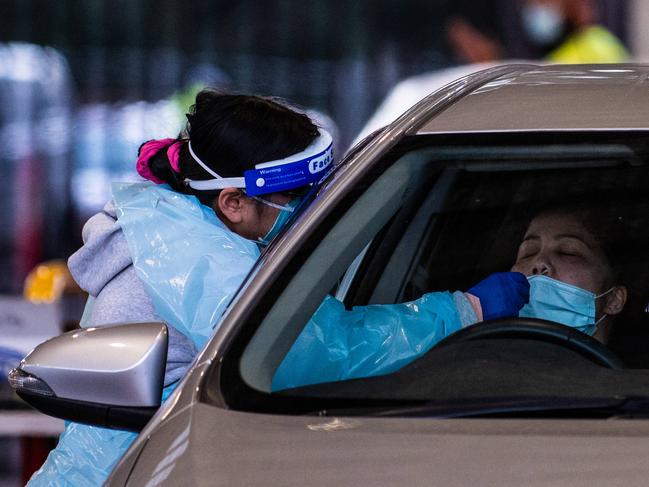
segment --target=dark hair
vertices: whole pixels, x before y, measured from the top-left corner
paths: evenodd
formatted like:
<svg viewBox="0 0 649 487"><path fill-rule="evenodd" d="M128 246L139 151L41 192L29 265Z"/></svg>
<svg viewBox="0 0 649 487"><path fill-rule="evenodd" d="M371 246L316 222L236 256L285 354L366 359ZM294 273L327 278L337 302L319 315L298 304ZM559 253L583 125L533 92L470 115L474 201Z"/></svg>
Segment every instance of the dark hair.
<svg viewBox="0 0 649 487"><path fill-rule="evenodd" d="M252 95L228 93L211 89L205 89L198 93L194 104L187 115L188 120L185 132L178 139L190 138L195 154L215 172L224 177L239 177L259 163L283 158L303 150L320 134L318 128L307 115L290 108L277 99ZM201 180L214 178L191 157L186 142L179 152L179 174L171 168L165 149L160 151L149 160L149 167L153 174L170 185L175 191L196 195L203 204L210 204L219 191L196 191L186 185L184 179Z"/></svg>

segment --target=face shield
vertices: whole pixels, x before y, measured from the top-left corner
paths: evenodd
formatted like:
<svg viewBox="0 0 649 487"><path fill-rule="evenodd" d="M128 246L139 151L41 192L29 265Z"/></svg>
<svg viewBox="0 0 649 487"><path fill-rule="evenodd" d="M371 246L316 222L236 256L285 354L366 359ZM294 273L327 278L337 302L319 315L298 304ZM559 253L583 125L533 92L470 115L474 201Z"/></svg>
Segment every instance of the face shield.
<svg viewBox="0 0 649 487"><path fill-rule="evenodd" d="M214 177L214 179L202 180L185 179L185 183L193 189L201 191L212 190L218 190L232 187L245 189L246 195L255 196L273 193L288 193L309 186L321 180L326 174L333 161L333 143L331 135L320 127L320 134L307 148L300 152L282 159L257 164L254 169L246 170L242 177L222 177L203 162L194 152L190 141L188 145L189 151L193 159L210 174Z"/></svg>

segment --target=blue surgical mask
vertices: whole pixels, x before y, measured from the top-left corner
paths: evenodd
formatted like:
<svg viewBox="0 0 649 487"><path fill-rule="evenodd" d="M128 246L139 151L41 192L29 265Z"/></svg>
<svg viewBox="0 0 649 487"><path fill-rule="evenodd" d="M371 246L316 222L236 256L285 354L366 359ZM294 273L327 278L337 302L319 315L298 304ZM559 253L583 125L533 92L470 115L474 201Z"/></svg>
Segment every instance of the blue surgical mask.
<svg viewBox="0 0 649 487"><path fill-rule="evenodd" d="M259 238L258 243L263 246L267 246L274 237L278 234L289 219L297 206L299 206L302 199L301 197L296 197L291 199L287 205L281 205L277 204L260 197L254 197L252 198L262 203L280 210L272 227L264 236Z"/></svg>
<svg viewBox="0 0 649 487"><path fill-rule="evenodd" d="M535 275L527 278L530 284L530 294L529 303L523 306L519 313L519 317L529 317L543 319L560 323L577 329L591 336L595 333L598 324L606 315L596 322L596 299L610 293L613 288L599 295L593 293L583 289L543 275Z"/></svg>
<svg viewBox="0 0 649 487"><path fill-rule="evenodd" d="M531 4L524 7L522 11L522 24L530 40L537 45L542 46L546 46L551 45L558 41L563 34L565 21L559 8L551 5Z"/></svg>

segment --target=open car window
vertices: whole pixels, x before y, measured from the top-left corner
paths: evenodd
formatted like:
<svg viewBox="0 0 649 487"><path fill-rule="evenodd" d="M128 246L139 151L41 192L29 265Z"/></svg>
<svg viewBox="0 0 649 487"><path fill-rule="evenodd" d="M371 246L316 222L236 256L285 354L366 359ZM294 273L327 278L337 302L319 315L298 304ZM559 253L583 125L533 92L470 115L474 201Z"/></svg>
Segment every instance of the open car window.
<svg viewBox="0 0 649 487"><path fill-rule="evenodd" d="M300 397L349 400L432 401L458 401L499 397L576 396L588 398L619 394L649 395L649 375L637 375L649 366L647 362L649 320L645 311L649 294L648 231L646 221L649 210L649 174L646 135L590 134L560 136L527 134L514 137L429 137L424 145L398 147L356 190L346 196L343 212L334 213L299 268L273 296L273 304L242 351L238 371L245 385L263 394ZM475 346L438 354L435 345L456 330L450 329L430 339L421 338L434 323L422 319L416 332L408 331L405 349L398 342L404 336L392 336L399 303L411 303L411 309L426 295L445 293L445 303L458 306L456 291L465 291L492 273L511 270L531 219L540 212L563 207L578 208L589 215L588 227L597 226L595 238L603 241L617 280L628 288L628 299L621 314L607 318L611 322L607 343L635 372L594 378L591 364L554 351L529 339L524 346L505 340L477 353ZM368 346L368 339L358 339L368 325L379 332L382 349L397 354L407 349L418 353L398 358L390 369L356 364L354 360L384 361L382 353L369 358L357 351ZM520 374L522 369L543 384L542 388L531 379L515 389L516 374L502 373L507 365ZM294 379L278 383L277 374L281 371ZM574 376L573 383L562 380L568 368ZM303 373L297 369L319 369L324 372ZM479 367L493 358L493 369ZM333 304L333 312L323 312L326 303ZM453 319L467 327L466 316ZM303 337L310 328L312 333L307 341ZM344 374L338 366L346 361Z"/></svg>

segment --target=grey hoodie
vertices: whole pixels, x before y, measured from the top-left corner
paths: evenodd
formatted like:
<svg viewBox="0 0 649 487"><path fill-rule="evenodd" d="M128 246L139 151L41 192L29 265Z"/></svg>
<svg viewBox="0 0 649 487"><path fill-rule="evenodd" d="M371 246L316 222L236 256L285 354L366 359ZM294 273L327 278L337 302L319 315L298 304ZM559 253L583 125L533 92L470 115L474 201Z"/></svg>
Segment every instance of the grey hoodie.
<svg viewBox="0 0 649 487"><path fill-rule="evenodd" d="M97 326L128 322L164 321L156 314L152 303L134 269L127 242L116 219L115 205L110 201L102 211L90 218L83 228L82 235L84 245L68 259L69 270L79 286L95 298L86 326ZM187 337L169 325L169 344L165 378L165 387L179 380L197 353L197 349Z"/></svg>

